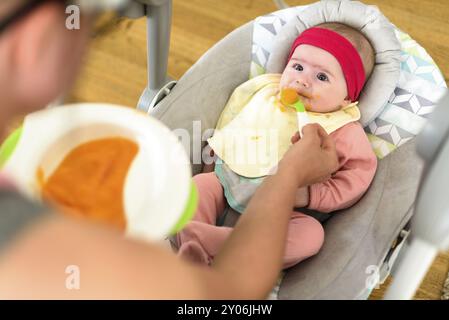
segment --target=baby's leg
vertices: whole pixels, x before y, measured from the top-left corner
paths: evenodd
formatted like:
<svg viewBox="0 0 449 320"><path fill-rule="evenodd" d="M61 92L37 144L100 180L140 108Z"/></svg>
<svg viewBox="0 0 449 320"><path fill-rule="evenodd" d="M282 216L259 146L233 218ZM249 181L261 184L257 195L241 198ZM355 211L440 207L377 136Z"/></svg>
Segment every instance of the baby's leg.
<svg viewBox="0 0 449 320"><path fill-rule="evenodd" d="M222 245L231 232L233 228L225 227L219 227L215 225L218 217L224 212L225 206L225 199L222 187L214 172L197 175L193 177L194 182L198 190L199 196L199 202L197 210L194 217L191 222L186 225L186 227L177 234L178 255L193 261L203 263L209 264L214 256L218 253Z"/></svg>
<svg viewBox="0 0 449 320"><path fill-rule="evenodd" d="M283 263L283 267L284 269L292 266L307 258L316 254L320 249L324 241L324 230L321 224L317 220L310 216L301 213L293 212L289 225L287 239L286 250Z"/></svg>

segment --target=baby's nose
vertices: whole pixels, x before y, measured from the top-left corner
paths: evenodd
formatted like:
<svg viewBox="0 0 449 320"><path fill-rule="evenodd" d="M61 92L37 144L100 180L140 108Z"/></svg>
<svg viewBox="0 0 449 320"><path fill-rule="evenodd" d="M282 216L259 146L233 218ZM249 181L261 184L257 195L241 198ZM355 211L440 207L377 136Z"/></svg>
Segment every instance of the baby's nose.
<svg viewBox="0 0 449 320"><path fill-rule="evenodd" d="M303 79L299 80L297 80L295 81L297 86L301 87L309 89L308 88L310 87L307 81Z"/></svg>

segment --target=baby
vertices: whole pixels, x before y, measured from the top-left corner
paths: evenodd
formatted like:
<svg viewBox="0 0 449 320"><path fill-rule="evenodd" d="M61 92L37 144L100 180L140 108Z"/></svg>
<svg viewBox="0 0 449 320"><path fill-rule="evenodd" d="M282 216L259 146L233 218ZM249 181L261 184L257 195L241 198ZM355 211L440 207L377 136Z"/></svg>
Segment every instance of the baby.
<svg viewBox="0 0 449 320"><path fill-rule="evenodd" d="M232 163L229 153L225 153L220 143L229 138L228 128L251 126L255 120L258 127L271 127L277 127L279 135L278 161L289 146L291 136L299 129L294 111L280 105L278 97L281 89L293 88L303 100L309 119L322 125L335 141L339 160L339 170L327 180L298 190L296 200L296 208L303 207L325 213L347 208L359 200L369 187L376 171L377 161L363 128L357 121L361 117L356 102L364 85L374 66L374 51L369 42L361 33L350 27L337 23L326 23L306 30L296 38L291 48L287 64L281 76L270 74L253 78L236 89L225 108L213 137L209 140L209 144L220 158L213 172L196 175L194 179L200 195L199 205L195 217L177 236L178 254L193 261L210 264L233 228L216 226L216 221L223 213L227 202L235 210L242 212L269 169L255 171L253 166ZM292 214L289 226L283 267L288 268L317 253L324 242L324 231L322 225L315 218L292 209ZM251 144L258 140L258 136L252 136L247 139ZM246 101L242 105L237 101Z"/></svg>

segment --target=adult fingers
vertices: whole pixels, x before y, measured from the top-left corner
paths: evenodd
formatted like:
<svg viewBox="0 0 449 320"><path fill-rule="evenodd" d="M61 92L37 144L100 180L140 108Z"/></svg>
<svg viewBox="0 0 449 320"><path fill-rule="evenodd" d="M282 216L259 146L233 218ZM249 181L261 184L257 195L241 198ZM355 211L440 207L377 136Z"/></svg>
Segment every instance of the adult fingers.
<svg viewBox="0 0 449 320"><path fill-rule="evenodd" d="M299 141L300 140L300 136L299 132L296 132L291 138L291 143L293 144Z"/></svg>
<svg viewBox="0 0 449 320"><path fill-rule="evenodd" d="M321 140L321 145L324 150L333 151L335 151L335 143L334 141L320 125L317 130L317 132Z"/></svg>
<svg viewBox="0 0 449 320"><path fill-rule="evenodd" d="M321 138L319 132L321 126L315 123L311 124L309 124L303 127L302 131L303 135L303 139L307 140L311 140L315 143L318 143L314 141L318 141L322 139Z"/></svg>

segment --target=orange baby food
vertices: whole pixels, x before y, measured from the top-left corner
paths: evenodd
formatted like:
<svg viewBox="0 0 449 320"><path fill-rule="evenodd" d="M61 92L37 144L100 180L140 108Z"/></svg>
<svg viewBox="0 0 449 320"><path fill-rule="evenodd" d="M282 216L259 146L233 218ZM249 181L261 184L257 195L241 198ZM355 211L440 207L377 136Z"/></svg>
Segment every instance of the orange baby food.
<svg viewBox="0 0 449 320"><path fill-rule="evenodd" d="M124 182L130 165L138 150L138 145L131 140L115 137L95 140L79 145L70 152L47 180L43 182L43 174L42 169L38 169L37 176L42 185L42 194L43 198L60 206L78 215L114 226L124 230L126 226L126 220L124 212L123 197Z"/></svg>
<svg viewBox="0 0 449 320"><path fill-rule="evenodd" d="M291 105L298 101L299 97L297 93L294 89L289 88L285 88L281 90L281 97L280 99L283 104L287 106Z"/></svg>

